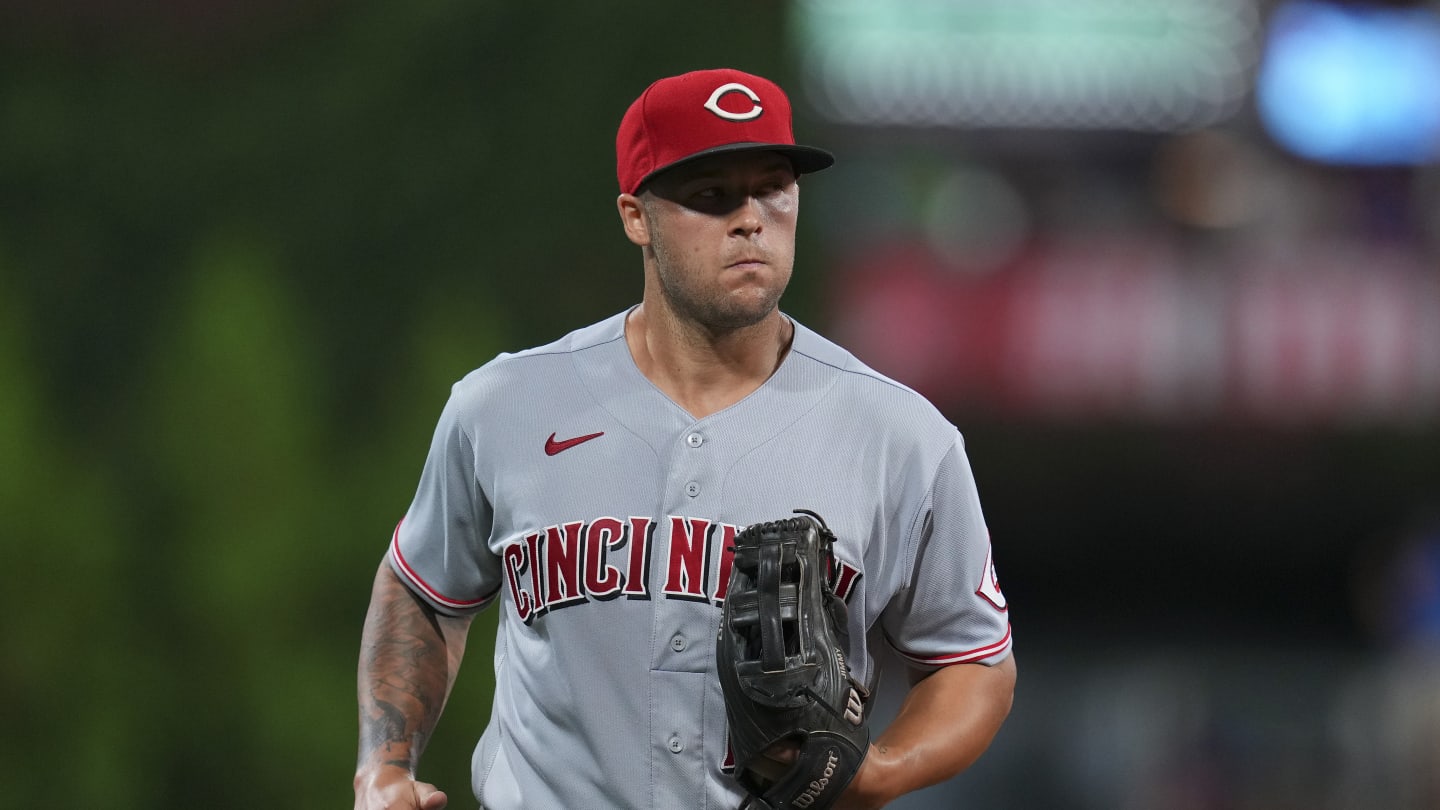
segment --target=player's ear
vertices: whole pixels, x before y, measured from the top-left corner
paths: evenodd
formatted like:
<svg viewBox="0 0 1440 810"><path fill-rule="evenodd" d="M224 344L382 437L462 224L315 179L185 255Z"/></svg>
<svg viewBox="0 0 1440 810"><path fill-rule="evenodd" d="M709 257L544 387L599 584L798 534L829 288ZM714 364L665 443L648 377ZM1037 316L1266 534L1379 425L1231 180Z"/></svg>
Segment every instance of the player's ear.
<svg viewBox="0 0 1440 810"><path fill-rule="evenodd" d="M637 196L631 194L623 193L617 198L617 207L626 236L633 243L642 247L650 244L650 226L644 204Z"/></svg>

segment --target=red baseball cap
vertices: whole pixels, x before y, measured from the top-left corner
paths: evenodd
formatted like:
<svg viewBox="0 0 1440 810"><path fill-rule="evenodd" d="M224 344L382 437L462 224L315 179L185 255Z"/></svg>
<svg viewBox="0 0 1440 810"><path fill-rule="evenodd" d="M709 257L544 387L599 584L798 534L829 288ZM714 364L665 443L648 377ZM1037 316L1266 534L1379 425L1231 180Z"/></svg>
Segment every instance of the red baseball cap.
<svg viewBox="0 0 1440 810"><path fill-rule="evenodd" d="M635 194L654 174L691 160L715 154L746 151L774 151L789 158L797 174L821 170L834 164L834 155L824 150L794 143L790 101L778 86L765 78L733 69L716 69L691 72L654 81L629 107L620 124L616 142L618 180L622 192Z"/></svg>

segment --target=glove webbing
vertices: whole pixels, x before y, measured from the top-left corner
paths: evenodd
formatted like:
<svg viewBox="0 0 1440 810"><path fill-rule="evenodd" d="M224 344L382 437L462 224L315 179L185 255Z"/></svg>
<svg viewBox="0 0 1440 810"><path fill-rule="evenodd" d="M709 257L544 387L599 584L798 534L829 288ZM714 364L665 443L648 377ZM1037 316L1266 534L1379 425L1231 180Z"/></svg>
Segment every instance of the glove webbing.
<svg viewBox="0 0 1440 810"><path fill-rule="evenodd" d="M781 613L781 598L783 558L791 549L790 544L781 543L777 548L761 550L757 576L757 594L759 601L759 615L763 623L761 628L761 662L766 671L777 671L785 669L784 620Z"/></svg>

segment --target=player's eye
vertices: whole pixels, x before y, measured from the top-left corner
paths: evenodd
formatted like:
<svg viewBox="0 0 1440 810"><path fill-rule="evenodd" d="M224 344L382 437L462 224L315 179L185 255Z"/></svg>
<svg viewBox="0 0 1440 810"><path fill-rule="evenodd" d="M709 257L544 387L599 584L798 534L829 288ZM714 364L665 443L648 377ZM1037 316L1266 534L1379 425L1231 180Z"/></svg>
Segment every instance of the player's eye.
<svg viewBox="0 0 1440 810"><path fill-rule="evenodd" d="M757 193L763 196L773 196L787 192L795 182L794 177L788 171L784 172L777 171L769 175L763 180L758 188Z"/></svg>
<svg viewBox="0 0 1440 810"><path fill-rule="evenodd" d="M722 184L700 186L688 193L685 198L685 205L691 209L709 214L721 214L735 206L736 195Z"/></svg>

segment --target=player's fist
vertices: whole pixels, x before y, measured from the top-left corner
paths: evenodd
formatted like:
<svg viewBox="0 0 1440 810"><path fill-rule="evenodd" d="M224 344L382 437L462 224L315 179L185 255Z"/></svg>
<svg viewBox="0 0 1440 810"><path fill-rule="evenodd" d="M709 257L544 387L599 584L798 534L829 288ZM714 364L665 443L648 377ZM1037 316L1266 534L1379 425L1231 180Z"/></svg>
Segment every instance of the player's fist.
<svg viewBox="0 0 1440 810"><path fill-rule="evenodd" d="M395 768L385 768L379 773L371 775L358 775L355 781L355 810L441 810L447 806L448 796L431 784L415 780L406 770Z"/></svg>
<svg viewBox="0 0 1440 810"><path fill-rule="evenodd" d="M446 794L429 784L416 782L415 786L416 796L419 802L418 807L422 810L441 810L446 807L448 800Z"/></svg>

